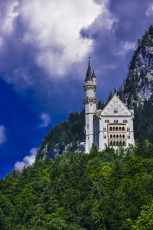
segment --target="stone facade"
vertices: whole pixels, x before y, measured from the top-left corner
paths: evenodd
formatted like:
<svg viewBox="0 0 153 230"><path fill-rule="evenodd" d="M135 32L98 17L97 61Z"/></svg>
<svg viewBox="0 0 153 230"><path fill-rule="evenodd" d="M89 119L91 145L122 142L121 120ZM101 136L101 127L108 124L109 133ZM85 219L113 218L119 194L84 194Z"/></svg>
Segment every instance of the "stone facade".
<svg viewBox="0 0 153 230"><path fill-rule="evenodd" d="M134 132L133 128L134 110L128 109L126 105L122 102L116 94L114 95L102 110L97 110L97 104L98 100L96 98L96 77L94 73L91 69L90 62L89 63L88 68L84 85L85 95L84 103L85 107L85 134L86 138L85 145L85 153L89 153L92 146L96 145L99 150L100 151L104 149L108 146L115 148L122 146L127 147L132 144L134 146Z"/></svg>

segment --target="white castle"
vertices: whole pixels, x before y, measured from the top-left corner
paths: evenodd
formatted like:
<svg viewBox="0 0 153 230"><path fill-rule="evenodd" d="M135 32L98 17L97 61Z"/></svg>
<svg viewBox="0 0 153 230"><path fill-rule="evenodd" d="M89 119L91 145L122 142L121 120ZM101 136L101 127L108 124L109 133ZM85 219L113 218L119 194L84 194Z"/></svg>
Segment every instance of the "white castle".
<svg viewBox="0 0 153 230"><path fill-rule="evenodd" d="M134 132L133 128L134 110L128 109L126 105L122 102L116 94L114 95L102 110L97 109L97 105L98 101L96 98L96 77L94 71L91 70L90 59L89 61L87 72L84 84L85 97L84 101L85 109L85 134L86 138L85 145L85 153L89 153L93 145L96 145L99 151L104 149L108 146L115 148L122 146L127 147L132 144L134 146Z"/></svg>

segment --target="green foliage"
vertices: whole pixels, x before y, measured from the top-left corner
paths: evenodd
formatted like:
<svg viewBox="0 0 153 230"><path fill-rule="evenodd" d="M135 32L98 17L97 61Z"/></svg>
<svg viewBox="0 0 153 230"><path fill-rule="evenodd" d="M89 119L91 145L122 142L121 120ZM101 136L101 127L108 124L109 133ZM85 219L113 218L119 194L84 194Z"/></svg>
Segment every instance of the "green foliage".
<svg viewBox="0 0 153 230"><path fill-rule="evenodd" d="M121 147L116 151L109 147L105 151L99 152L94 145L90 154L84 154L80 153L68 152L63 155L57 155L54 161L41 161L37 160L33 166L27 168L22 171L11 174L0 181L0 229L5 230L51 230L56 230L60 229L67 230L107 230L152 229L153 217L152 213L153 207L153 153L152 144L140 137L135 148L132 146L127 149Z"/></svg>
<svg viewBox="0 0 153 230"><path fill-rule="evenodd" d="M132 224L132 230L152 230L153 228L153 204L151 203L150 205L146 206L147 205L143 206L142 205L142 210L140 214L134 224L133 226Z"/></svg>
<svg viewBox="0 0 153 230"><path fill-rule="evenodd" d="M44 155L44 152L42 155L42 150L44 149L47 144L49 148L53 149L57 147L60 151L61 152L65 149L65 145L69 147L67 148L69 151L76 150L77 144L77 142L81 142L84 141L84 125L85 127L84 118L84 109L83 111L79 113L77 112L70 113L68 120L57 125L49 131L42 142L40 149L37 155L37 160L39 160L43 159Z"/></svg>
<svg viewBox="0 0 153 230"><path fill-rule="evenodd" d="M145 101L143 106L141 106L135 107L135 114L134 125L134 129L135 137L136 139L140 137L140 136L144 138L149 140L152 144L153 142L153 104L149 101Z"/></svg>

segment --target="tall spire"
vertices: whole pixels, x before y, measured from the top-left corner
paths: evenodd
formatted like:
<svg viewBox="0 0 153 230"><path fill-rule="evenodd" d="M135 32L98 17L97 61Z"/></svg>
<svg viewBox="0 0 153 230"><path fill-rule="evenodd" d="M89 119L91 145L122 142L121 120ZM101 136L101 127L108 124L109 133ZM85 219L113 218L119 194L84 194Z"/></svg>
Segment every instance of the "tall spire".
<svg viewBox="0 0 153 230"><path fill-rule="evenodd" d="M92 79L91 80L92 76L92 71L90 63L90 59L91 59L89 56L88 67L86 75L85 82L87 81L91 81Z"/></svg>

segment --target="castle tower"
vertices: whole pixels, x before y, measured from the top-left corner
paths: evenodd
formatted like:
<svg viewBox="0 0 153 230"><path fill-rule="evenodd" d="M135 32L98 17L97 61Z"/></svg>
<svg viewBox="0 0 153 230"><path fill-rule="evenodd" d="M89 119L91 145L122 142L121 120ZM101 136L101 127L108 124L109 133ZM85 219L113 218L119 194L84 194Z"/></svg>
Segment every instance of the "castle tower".
<svg viewBox="0 0 153 230"><path fill-rule="evenodd" d="M85 152L88 153L89 153L92 146L94 142L94 126L93 124L94 116L96 109L97 100L95 95L96 91L96 77L94 71L92 71L90 63L90 58L89 60L88 67L84 84L85 97L84 101L85 107L85 134L86 138L85 145Z"/></svg>

